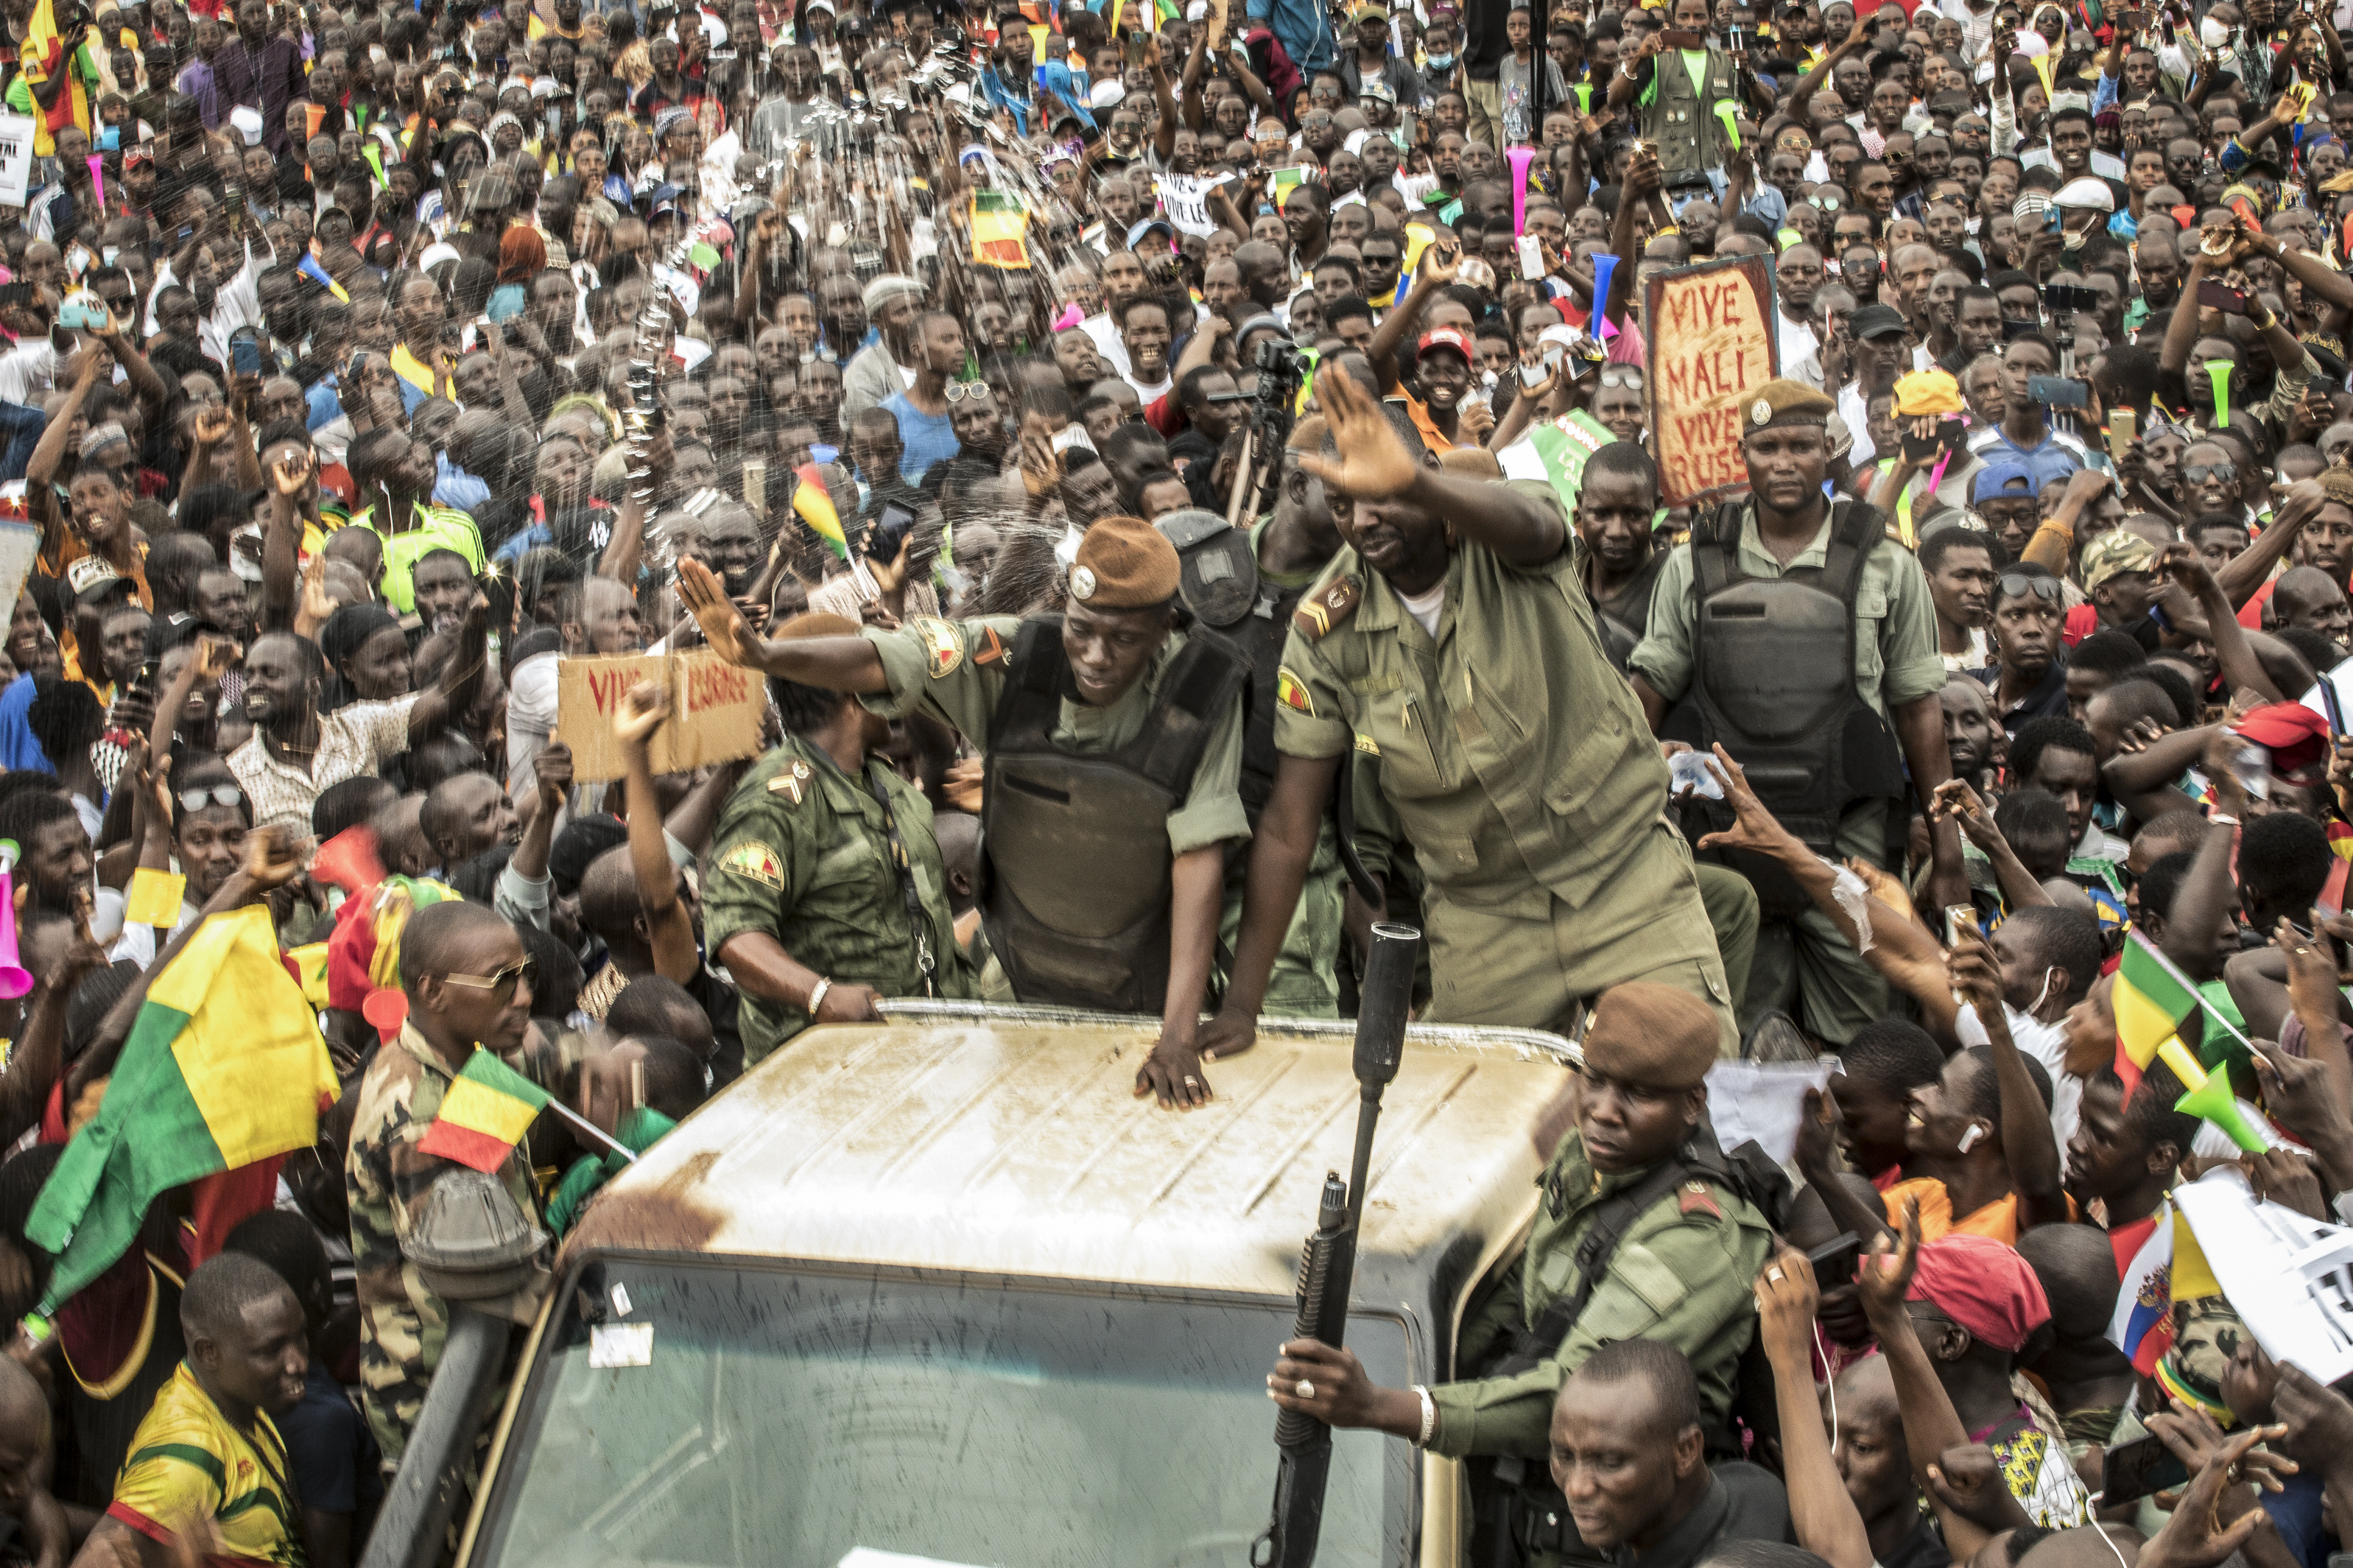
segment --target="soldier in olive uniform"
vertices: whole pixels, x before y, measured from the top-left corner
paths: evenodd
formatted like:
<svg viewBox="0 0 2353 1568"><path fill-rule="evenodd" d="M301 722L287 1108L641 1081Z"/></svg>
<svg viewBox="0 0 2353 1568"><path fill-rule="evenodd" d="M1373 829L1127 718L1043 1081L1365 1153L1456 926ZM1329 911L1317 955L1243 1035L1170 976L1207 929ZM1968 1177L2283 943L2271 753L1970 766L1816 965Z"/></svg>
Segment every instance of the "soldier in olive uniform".
<svg viewBox="0 0 2353 1568"><path fill-rule="evenodd" d="M387 1466L398 1465L448 1338L448 1310L404 1254L405 1246L435 1182L457 1165L419 1149L453 1080L478 1047L494 1050L542 1087L562 1091L554 1051L512 1056L524 1046L536 972L513 928L485 906L449 900L415 911L400 936L400 971L409 1012L399 1036L377 1051L362 1082L345 1163L352 1243L362 1317L361 1404ZM528 1155L520 1144L498 1169L499 1179L522 1216L537 1221ZM541 1272L532 1283L504 1298L469 1305L526 1324L535 1317L551 1276Z"/></svg>
<svg viewBox="0 0 2353 1568"><path fill-rule="evenodd" d="M1689 990L1718 1017L1725 1053L1736 1046L1731 997L1685 846L1662 818L1668 770L1625 681L1609 664L1582 590L1564 510L1550 485L1456 478L1406 444L1372 397L1343 376L1318 380L1337 454L1301 460L1335 495L1335 514L1347 544L1294 613L1278 695L1279 775L1256 841L1233 982L1219 1016L1203 1031L1203 1048L1228 1055L1250 1044L1271 962L1295 902L1343 751L1377 766L1380 786L1428 880L1435 1020L1547 1027L1564 1023L1574 1006L1618 983L1648 978Z"/></svg>
<svg viewBox="0 0 2353 1568"><path fill-rule="evenodd" d="M1532 1463L1495 1467L1507 1480L1516 1473L1521 1505L1513 1533L1531 1558L1572 1552L1581 1544L1545 1472L1551 1413L1563 1381L1602 1344L1641 1338L1673 1344L1693 1363L1711 1449L1726 1448L1737 1365L1755 1329L1754 1282L1773 1246L1769 1221L1743 1191L1750 1176L1724 1156L1704 1121L1706 1074L1716 1059L1717 1017L1686 991L1636 982L1603 993L1585 1043L1583 1069L1535 1129L1540 1150L1556 1136L1540 1184L1545 1195L1523 1256L1462 1328L1454 1383L1395 1390L1371 1384L1355 1353L1301 1338L1284 1345L1267 1384L1277 1403L1340 1427L1373 1427L1458 1459L1478 1455ZM1596 1224L1620 1228L1618 1244L1581 1268L1578 1249Z"/></svg>
<svg viewBox="0 0 2353 1568"><path fill-rule="evenodd" d="M1940 694L1946 683L1926 577L1912 552L1887 536L1883 514L1858 500L1823 496L1831 398L1799 382L1774 380L1740 410L1750 495L1695 515L1691 538L1670 552L1656 581L1645 637L1628 659L1634 691L1658 736L1703 749L1718 742L1746 769L1767 809L1819 855L1900 868L1911 792L1926 801L1950 773ZM1840 1044L1887 1010L1887 987L1831 921L1777 868L1746 852L1711 850L1755 886L1763 917L1741 1010L1747 1024L1776 1009L1799 1014L1810 1034ZM1957 829L1948 821L1933 826L1931 889L1939 906L1968 900ZM1694 801L1692 810L1718 832L1732 826L1728 805Z"/></svg>
<svg viewBox="0 0 2353 1568"><path fill-rule="evenodd" d="M723 807L712 844L702 903L706 942L742 992L741 1028L747 1068L815 1022L860 1022L879 1018L876 1003L884 996L971 996L971 978L955 937L931 807L921 794L871 753L888 740L891 723L849 697L780 679L771 686L787 737L747 774ZM812 613L781 626L778 639L858 636L860 624L846 617Z"/></svg>
<svg viewBox="0 0 2353 1568"><path fill-rule="evenodd" d="M1138 1075L1136 1091L1187 1105L1200 1084L1197 1026L1216 945L1226 843L1250 836L1239 791L1244 659L1222 639L1176 630L1177 551L1142 519L1112 516L1094 522L1075 552L1066 614L952 621L918 616L898 630L869 629L861 636L764 640L754 635L706 569L681 561L679 587L716 652L772 677L860 695L873 710L896 718L919 708L958 730L986 754L982 851L987 877L983 912L990 943L1021 1001L1161 1016L1161 1036Z"/></svg>

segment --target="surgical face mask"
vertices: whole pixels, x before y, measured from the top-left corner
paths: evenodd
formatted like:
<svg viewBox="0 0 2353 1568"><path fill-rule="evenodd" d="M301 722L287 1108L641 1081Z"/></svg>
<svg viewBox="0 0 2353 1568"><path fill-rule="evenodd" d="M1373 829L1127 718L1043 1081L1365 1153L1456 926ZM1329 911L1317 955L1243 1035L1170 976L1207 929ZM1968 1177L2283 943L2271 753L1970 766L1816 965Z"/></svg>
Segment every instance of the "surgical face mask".
<svg viewBox="0 0 2353 1568"><path fill-rule="evenodd" d="M2035 998L2024 1011L2027 1016L2033 1016L2049 997L2055 968L2048 965Z"/></svg>
<svg viewBox="0 0 2353 1568"><path fill-rule="evenodd" d="M2200 22L2199 32L2201 43L2209 48L2221 49L2230 41L2232 29L2227 25L2211 16Z"/></svg>
<svg viewBox="0 0 2353 1568"><path fill-rule="evenodd" d="M1443 72L1451 69L1454 64L1456 57L1451 54L1441 56L1434 54L1426 56L1428 68L1434 71Z"/></svg>

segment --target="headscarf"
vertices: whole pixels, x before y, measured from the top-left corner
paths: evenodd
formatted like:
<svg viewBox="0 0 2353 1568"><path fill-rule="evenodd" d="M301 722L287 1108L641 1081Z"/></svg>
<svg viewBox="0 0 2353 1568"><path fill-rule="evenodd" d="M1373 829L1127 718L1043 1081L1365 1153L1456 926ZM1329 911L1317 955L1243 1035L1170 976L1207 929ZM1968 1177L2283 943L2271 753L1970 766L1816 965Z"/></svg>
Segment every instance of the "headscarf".
<svg viewBox="0 0 2353 1568"><path fill-rule="evenodd" d="M328 664L328 678L322 688L322 710L332 711L360 699L356 690L341 671L344 662L356 655L371 638L387 627L398 629L399 619L379 604L369 602L343 606L328 618L319 633L320 648Z"/></svg>
<svg viewBox="0 0 2353 1568"><path fill-rule="evenodd" d="M547 255L544 240L537 231L525 224L509 226L500 237L497 280L499 284L527 284L547 267Z"/></svg>

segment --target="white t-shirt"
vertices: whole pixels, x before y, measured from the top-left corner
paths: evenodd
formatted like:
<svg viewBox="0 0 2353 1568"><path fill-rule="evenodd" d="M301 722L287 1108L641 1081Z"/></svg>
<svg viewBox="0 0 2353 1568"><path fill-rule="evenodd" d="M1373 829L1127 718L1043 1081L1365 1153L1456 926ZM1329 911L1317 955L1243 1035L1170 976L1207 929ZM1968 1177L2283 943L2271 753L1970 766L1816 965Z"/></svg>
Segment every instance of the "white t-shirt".
<svg viewBox="0 0 2353 1568"><path fill-rule="evenodd" d="M2040 1062L2048 1072L2053 1091L2050 1118L2063 1168L2067 1148L2079 1124L2083 1081L2065 1070L2065 1033L2063 1024L2043 1024L2005 1004L2003 1009L2012 1041L2022 1054ZM1955 1034L1965 1047L1988 1044L1989 1039L1972 1005L1963 1005L1956 1018Z"/></svg>
<svg viewBox="0 0 2353 1568"><path fill-rule="evenodd" d="M1437 637L1439 617L1442 609L1446 584L1441 582L1424 594L1418 595L1408 595L1392 587L1400 602L1433 638Z"/></svg>

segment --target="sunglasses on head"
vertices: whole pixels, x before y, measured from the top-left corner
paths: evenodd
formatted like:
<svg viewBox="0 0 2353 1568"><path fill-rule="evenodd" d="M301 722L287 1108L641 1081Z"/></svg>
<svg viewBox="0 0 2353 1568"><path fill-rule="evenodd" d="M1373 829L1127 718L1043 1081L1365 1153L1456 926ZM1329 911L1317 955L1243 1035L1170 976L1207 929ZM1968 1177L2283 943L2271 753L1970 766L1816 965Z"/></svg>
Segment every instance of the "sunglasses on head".
<svg viewBox="0 0 2353 1568"><path fill-rule="evenodd" d="M2054 605L2060 603L2063 596L2063 584L2055 578L2008 572L1998 579L1998 595L2007 597L2023 596L2030 594Z"/></svg>
<svg viewBox="0 0 2353 1568"><path fill-rule="evenodd" d="M1627 388L1640 392L1644 384L1642 370L1630 367L1608 367L1600 372L1599 384L1603 387Z"/></svg>
<svg viewBox="0 0 2353 1568"><path fill-rule="evenodd" d="M990 395L991 388L987 382L977 381L953 383L946 385L944 395L946 402L952 405L969 400L986 400Z"/></svg>
<svg viewBox="0 0 2353 1568"><path fill-rule="evenodd" d="M2236 482L2237 471L2234 464L2227 462L2208 465L2186 465L2180 470L2182 478L2193 486L2211 481L2222 484L2231 484Z"/></svg>

